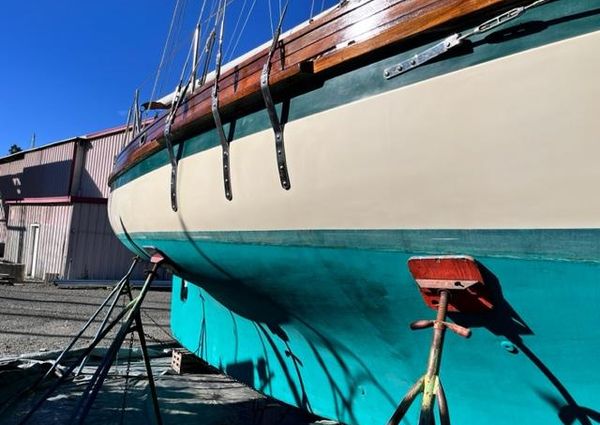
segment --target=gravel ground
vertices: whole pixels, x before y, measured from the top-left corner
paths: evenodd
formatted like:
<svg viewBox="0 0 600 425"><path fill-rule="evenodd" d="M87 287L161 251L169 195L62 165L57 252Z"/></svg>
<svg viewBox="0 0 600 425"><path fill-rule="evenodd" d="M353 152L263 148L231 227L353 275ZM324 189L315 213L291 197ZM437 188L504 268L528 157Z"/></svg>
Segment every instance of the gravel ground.
<svg viewBox="0 0 600 425"><path fill-rule="evenodd" d="M0 357L7 357L44 350L51 351L63 349L78 332L110 292L110 289L60 289L53 285L34 283L25 283L12 286L0 285ZM143 304L142 319L149 344L171 342L169 322L170 291L150 291ZM84 336L82 343L89 342L97 329L98 321ZM108 340L100 345L108 346Z"/></svg>
<svg viewBox="0 0 600 425"><path fill-rule="evenodd" d="M224 375L209 373L176 375L169 371L171 357L152 358L162 418L165 424L248 425L314 425L334 422L314 422L319 419L301 410L278 403L259 394L242 384ZM0 357L14 357L43 350L52 351L63 349L110 293L110 289L61 289L51 285L26 283L13 286L0 285ZM123 355L118 366L113 366L111 375L107 378L86 422L92 424L124 423L128 424L153 423L154 419L143 363L140 359L134 359L131 364L125 362ZM40 396L39 392L15 395L35 382L49 368L49 363L41 363L29 360L9 360L0 365L0 425L13 425L20 422ZM81 377L63 384L34 417L32 423L47 425L67 423L79 399L81 392L97 366L98 358L91 357ZM169 333L170 291L149 291L143 305L142 319L149 344L168 343L174 342ZM94 334L98 326L93 326L76 348L85 346ZM28 362L32 362L27 369L21 366ZM103 346L110 344L107 338Z"/></svg>

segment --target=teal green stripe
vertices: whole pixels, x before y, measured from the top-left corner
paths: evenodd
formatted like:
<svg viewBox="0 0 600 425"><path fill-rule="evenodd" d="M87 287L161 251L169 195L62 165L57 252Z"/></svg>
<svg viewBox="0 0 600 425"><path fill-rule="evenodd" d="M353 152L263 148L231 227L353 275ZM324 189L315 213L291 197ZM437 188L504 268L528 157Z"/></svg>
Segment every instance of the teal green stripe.
<svg viewBox="0 0 600 425"><path fill-rule="evenodd" d="M182 242L189 244L189 249L193 251L194 246L201 247L208 244L256 245L341 249L353 249L401 252L415 254L454 254L458 253L480 256L545 260L600 261L600 229L562 229L492 230L313 230L291 231L247 231L225 232L170 232L136 233L129 236L140 246L151 245L162 246L165 242L178 244Z"/></svg>
<svg viewBox="0 0 600 425"><path fill-rule="evenodd" d="M382 75L384 69L421 50L428 45L420 46L389 58L360 68L326 81L320 88L291 99L289 110L289 122L348 103L447 73L529 49L600 29L600 8L592 8L592 2L583 0L565 1L555 1L531 10L508 25L488 34L482 34L473 38L461 48L443 59L426 64L392 80L385 80ZM111 188L115 189L149 172L169 163L167 152L162 150L134 166L112 182ZM266 111L262 110L243 117L237 120L234 131L233 143L243 137L270 128L270 123ZM219 145L218 137L214 129L185 141L177 149L183 149L181 156L186 157ZM444 32L439 34L435 42L449 34ZM228 133L229 129L227 124L224 132Z"/></svg>

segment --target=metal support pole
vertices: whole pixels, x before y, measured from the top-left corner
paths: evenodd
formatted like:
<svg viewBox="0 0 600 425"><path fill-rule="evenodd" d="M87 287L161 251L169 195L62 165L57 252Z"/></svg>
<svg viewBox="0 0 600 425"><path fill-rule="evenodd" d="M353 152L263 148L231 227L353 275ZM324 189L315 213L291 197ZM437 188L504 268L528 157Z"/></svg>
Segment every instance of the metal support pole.
<svg viewBox="0 0 600 425"><path fill-rule="evenodd" d="M136 327L138 334L142 351L142 355L146 370L151 394L153 403L153 406L157 422L158 425L162 425L162 420L156 387L151 367L150 360L147 350L147 346L145 336L143 329L141 317L139 311L136 314Z"/></svg>
<svg viewBox="0 0 600 425"><path fill-rule="evenodd" d="M440 382L437 390L438 390L436 395L437 399L439 413L440 419L440 425L450 425L450 419L449 410L445 394L443 387Z"/></svg>
<svg viewBox="0 0 600 425"><path fill-rule="evenodd" d="M426 373L410 388L386 425L398 425L416 398L419 393L423 393L419 420L418 425L434 425L433 407L437 396L440 425L450 425L449 411L444 390L439 375L445 331L447 328L467 339L470 335L470 330L459 325L451 323L445 321L448 308L449 291L441 289L435 320L418 320L409 326L414 330L433 327L434 331L429 353Z"/></svg>
<svg viewBox="0 0 600 425"><path fill-rule="evenodd" d="M67 370L43 395L34 405L30 411L22 418L18 425L24 425L33 415L47 400L62 383L67 379L77 366L98 344L101 340L107 336L121 319L125 316L133 304L131 303L125 307L97 338L93 340L90 344L82 353L74 363Z"/></svg>
<svg viewBox="0 0 600 425"><path fill-rule="evenodd" d="M446 317L448 302L448 291L442 290L440 293L439 303L435 322L433 326L434 330L429 356L427 370L424 377L423 392L419 425L433 425L433 408L435 400L435 396L438 392L438 388L441 384L438 377L445 331L446 327L444 322Z"/></svg>
<svg viewBox="0 0 600 425"><path fill-rule="evenodd" d="M125 147L126 144L130 142L129 134L129 130L132 114L132 109L130 108L128 112L126 123L125 130L122 135L121 149Z"/></svg>
<svg viewBox="0 0 600 425"><path fill-rule="evenodd" d="M31 385L8 400L4 403L3 408L9 405L14 401L21 398L25 394L34 390L48 377L56 370L64 356L68 353L81 337L100 313L112 298L117 294L107 314L101 327L96 334L94 339L96 339L98 336L111 313L114 305L125 282L127 283L135 266L139 260L139 257L135 256L129 269L129 270L117 284L94 313L84 325L75 337L73 337L67 347L61 352L48 371Z"/></svg>
<svg viewBox="0 0 600 425"><path fill-rule="evenodd" d="M160 411L160 406L158 402L158 397L150 361L150 358L148 354L146 341L141 318L140 310L137 310L135 314L135 326L132 330L137 331L142 352L142 356L146 371L153 403L153 407L158 425L162 425L162 419ZM129 284L127 283L124 289L130 301L133 299L131 288Z"/></svg>
<svg viewBox="0 0 600 425"><path fill-rule="evenodd" d="M134 102L134 131L132 137L133 138L134 138L141 132L142 126L142 121L140 108L139 103L139 89L136 89L135 93Z"/></svg>
<svg viewBox="0 0 600 425"><path fill-rule="evenodd" d="M163 261L159 261L154 264L152 269L149 273L143 286L139 294L132 302L128 314L117 335L110 346L100 366L95 372L71 418L71 423L82 424L87 416L109 371L119 349L128 333L131 331L133 323L139 315L139 310L160 265ZM158 401L156 398L155 412L157 416L158 425L162 424L158 407ZM155 389L153 379L150 390L154 389L153 397L155 397ZM152 379L150 374L148 379ZM148 362L147 367L150 366Z"/></svg>
<svg viewBox="0 0 600 425"><path fill-rule="evenodd" d="M133 261L131 266L126 274L112 291L110 296L111 298L115 292L117 294L110 306L108 311L103 320L103 321L94 336L94 339L96 339L104 329L115 307L117 302L125 287L129 288L129 283L130 277L133 271L139 260L139 256L136 256ZM83 359L78 368L75 372L75 376L79 376L89 357L89 355ZM106 301L104 302L101 308L106 305ZM57 358L57 362L59 361Z"/></svg>
<svg viewBox="0 0 600 425"><path fill-rule="evenodd" d="M424 379L422 376L408 391L403 399L386 425L397 425L402 419L416 398L423 390L423 385Z"/></svg>
<svg viewBox="0 0 600 425"><path fill-rule="evenodd" d="M126 318L113 342L110 346L101 364L94 374L71 418L71 422L83 423L92 405L126 336L132 329L132 322L140 318L140 307L160 266L165 259L161 256L157 259L153 259L153 268L149 273L140 292L137 297L126 305L118 314L94 339L78 358L67 370L43 395L34 405L30 411L19 421L19 425L25 425L36 412L75 369L112 330L123 318ZM153 380L150 385L155 405L155 412L157 416L157 424L162 425L154 381L150 373L148 378ZM129 280L124 278L120 289L126 288L130 292ZM144 338L143 347L144 355L147 359L147 350ZM147 369L150 365L145 360Z"/></svg>
<svg viewBox="0 0 600 425"><path fill-rule="evenodd" d="M201 25L199 22L195 29L193 43L193 60L191 78L191 90L192 94L195 91L196 85L197 74L199 58L199 46L201 30Z"/></svg>
<svg viewBox="0 0 600 425"><path fill-rule="evenodd" d="M124 284L128 279L137 261L137 256L132 265L129 271L113 289L101 305L86 323L75 337L71 341L67 347L62 351L52 366L40 380L44 380L54 371L68 351L72 348L100 313L115 294L117 294L112 304L106 317L102 324L103 326L106 321L106 319L112 310L112 307L119 297L118 295ZM102 328L100 328L96 334L95 337L101 332Z"/></svg>

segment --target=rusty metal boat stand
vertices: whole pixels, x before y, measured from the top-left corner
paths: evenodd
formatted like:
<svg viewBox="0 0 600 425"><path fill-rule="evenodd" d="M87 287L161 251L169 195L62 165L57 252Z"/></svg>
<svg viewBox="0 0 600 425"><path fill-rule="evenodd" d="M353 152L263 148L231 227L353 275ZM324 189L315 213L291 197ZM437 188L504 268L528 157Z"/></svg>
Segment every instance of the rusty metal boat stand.
<svg viewBox="0 0 600 425"><path fill-rule="evenodd" d="M158 270L166 262L165 257L156 251L151 258L152 266L138 295L133 298L129 282L129 278L138 260L136 256L128 272L121 280L78 334L56 360L51 369L37 382L36 386L58 369L59 363L82 335L92 322L109 302L116 295L94 339L82 352L74 362L59 377L46 391L30 410L18 423L22 425L28 423L35 413L57 389L64 382L77 370L75 375L79 374L92 350L121 322L121 327L112 341L104 357L89 382L71 416L70 424L82 424L85 420L120 349L127 336L135 331L139 338L143 359L147 374L157 424L162 425L162 421L156 389L149 359L141 317L141 306ZM118 300L123 294L129 298L129 303L125 305L115 318L108 322L110 316Z"/></svg>
<svg viewBox="0 0 600 425"><path fill-rule="evenodd" d="M419 393L423 393L420 416L418 425L433 425L433 407L437 396L440 421L441 425L449 425L450 423L448 407L443 387L439 375L440 364L446 327L466 339L470 336L471 331L467 328L454 324L445 321L449 291L443 289L440 293L440 299L436 320L418 320L410 324L412 330L424 329L430 327L434 327L433 338L430 349L427 371L409 390L389 421L387 425L397 425L404 416Z"/></svg>
<svg viewBox="0 0 600 425"><path fill-rule="evenodd" d="M440 377L440 366L446 328L460 336L468 339L472 334L468 328L446 321L447 312L473 312L490 310L493 306L476 262L473 258L465 256L440 256L438 257L412 257L409 261L409 268L427 305L437 311L436 318L432 320L418 320L410 324L410 329L417 330L433 327L433 336L430 348L426 372L408 391L386 425L397 425L404 417L417 396L423 393L418 425L434 425L435 421L433 412L436 398L441 425L450 425L449 409L444 389Z"/></svg>

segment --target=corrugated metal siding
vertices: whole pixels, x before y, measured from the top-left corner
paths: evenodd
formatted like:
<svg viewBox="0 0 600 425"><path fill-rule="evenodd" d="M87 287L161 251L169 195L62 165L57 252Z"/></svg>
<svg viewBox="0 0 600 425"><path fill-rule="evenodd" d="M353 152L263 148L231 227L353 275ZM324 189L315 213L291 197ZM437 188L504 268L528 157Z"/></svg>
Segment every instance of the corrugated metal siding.
<svg viewBox="0 0 600 425"><path fill-rule="evenodd" d="M23 160L23 168L32 167L40 165L42 155L42 151L40 150L36 150L38 151L29 152L25 153L25 156Z"/></svg>
<svg viewBox="0 0 600 425"><path fill-rule="evenodd" d="M66 254L69 241L69 231L73 206L69 205L11 205L9 209L5 258L10 261L28 264L30 260L33 244L33 235L31 225L35 223L39 224L39 236L37 260L35 278L44 278L47 273L55 273L62 276L65 268ZM26 266L26 272L30 268Z"/></svg>
<svg viewBox="0 0 600 425"><path fill-rule="evenodd" d="M108 221L106 205L81 203L71 204L28 204L9 205L5 227L0 221L0 242L6 241L4 258L9 261L25 263L28 272L33 245L33 231L31 225L35 223L39 224L38 250L35 277L43 279L48 272L58 274L60 278L83 279L119 279L128 268L132 254L126 250L114 235ZM23 153L23 157L0 165L0 190L4 199L43 198L62 197L70 195L88 198L107 198L109 193L107 182L113 166L114 159L121 147L121 132L84 140L77 139ZM75 147L82 153L76 164L73 163ZM143 274L140 267L135 277L142 278ZM69 194L69 187L75 192ZM74 169L75 164L81 173ZM75 181L72 186L71 175Z"/></svg>
<svg viewBox="0 0 600 425"><path fill-rule="evenodd" d="M126 271L130 265L133 254L122 245L115 236L109 224L106 205L96 204L74 204L70 244L68 255L67 272L65 278L72 279L119 279ZM140 266L133 277L138 279L143 278L143 271Z"/></svg>
<svg viewBox="0 0 600 425"><path fill-rule="evenodd" d="M65 161L70 161L72 160L74 145L77 141L72 141L70 142L54 146L41 150L41 164L46 164Z"/></svg>
<svg viewBox="0 0 600 425"><path fill-rule="evenodd" d="M121 133L111 135L91 140L87 143L87 147L84 164L84 173L83 171L79 192L75 195L86 197L98 197L107 198L109 193L108 182L108 178L112 170L115 156L117 155L120 149Z"/></svg>
<svg viewBox="0 0 600 425"><path fill-rule="evenodd" d="M17 263L22 262L22 254L24 249L23 245L25 241L25 210L26 206L15 205L10 207L7 222L7 236L5 248L5 259Z"/></svg>
<svg viewBox="0 0 600 425"><path fill-rule="evenodd" d="M68 195L70 183L72 158L73 157L74 141L26 153L23 162L23 197L27 198L36 197L45 197L64 196Z"/></svg>
<svg viewBox="0 0 600 425"><path fill-rule="evenodd" d="M68 160L71 160L73 152L73 144L76 143L76 139L72 141L63 143L56 145L45 147L43 147L33 151L25 152L24 165L26 167L35 166Z"/></svg>
<svg viewBox="0 0 600 425"><path fill-rule="evenodd" d="M5 203L0 201L0 244L4 243L5 244L6 243L7 233L8 210L8 207L4 204Z"/></svg>
<svg viewBox="0 0 600 425"><path fill-rule="evenodd" d="M19 160L9 162L9 163L5 164L3 164L7 166L7 173L12 174L19 174L23 172L24 163L24 159L19 159Z"/></svg>
<svg viewBox="0 0 600 425"><path fill-rule="evenodd" d="M20 159L9 162L0 165L0 189L3 199L17 199L22 197L22 178L24 159Z"/></svg>

